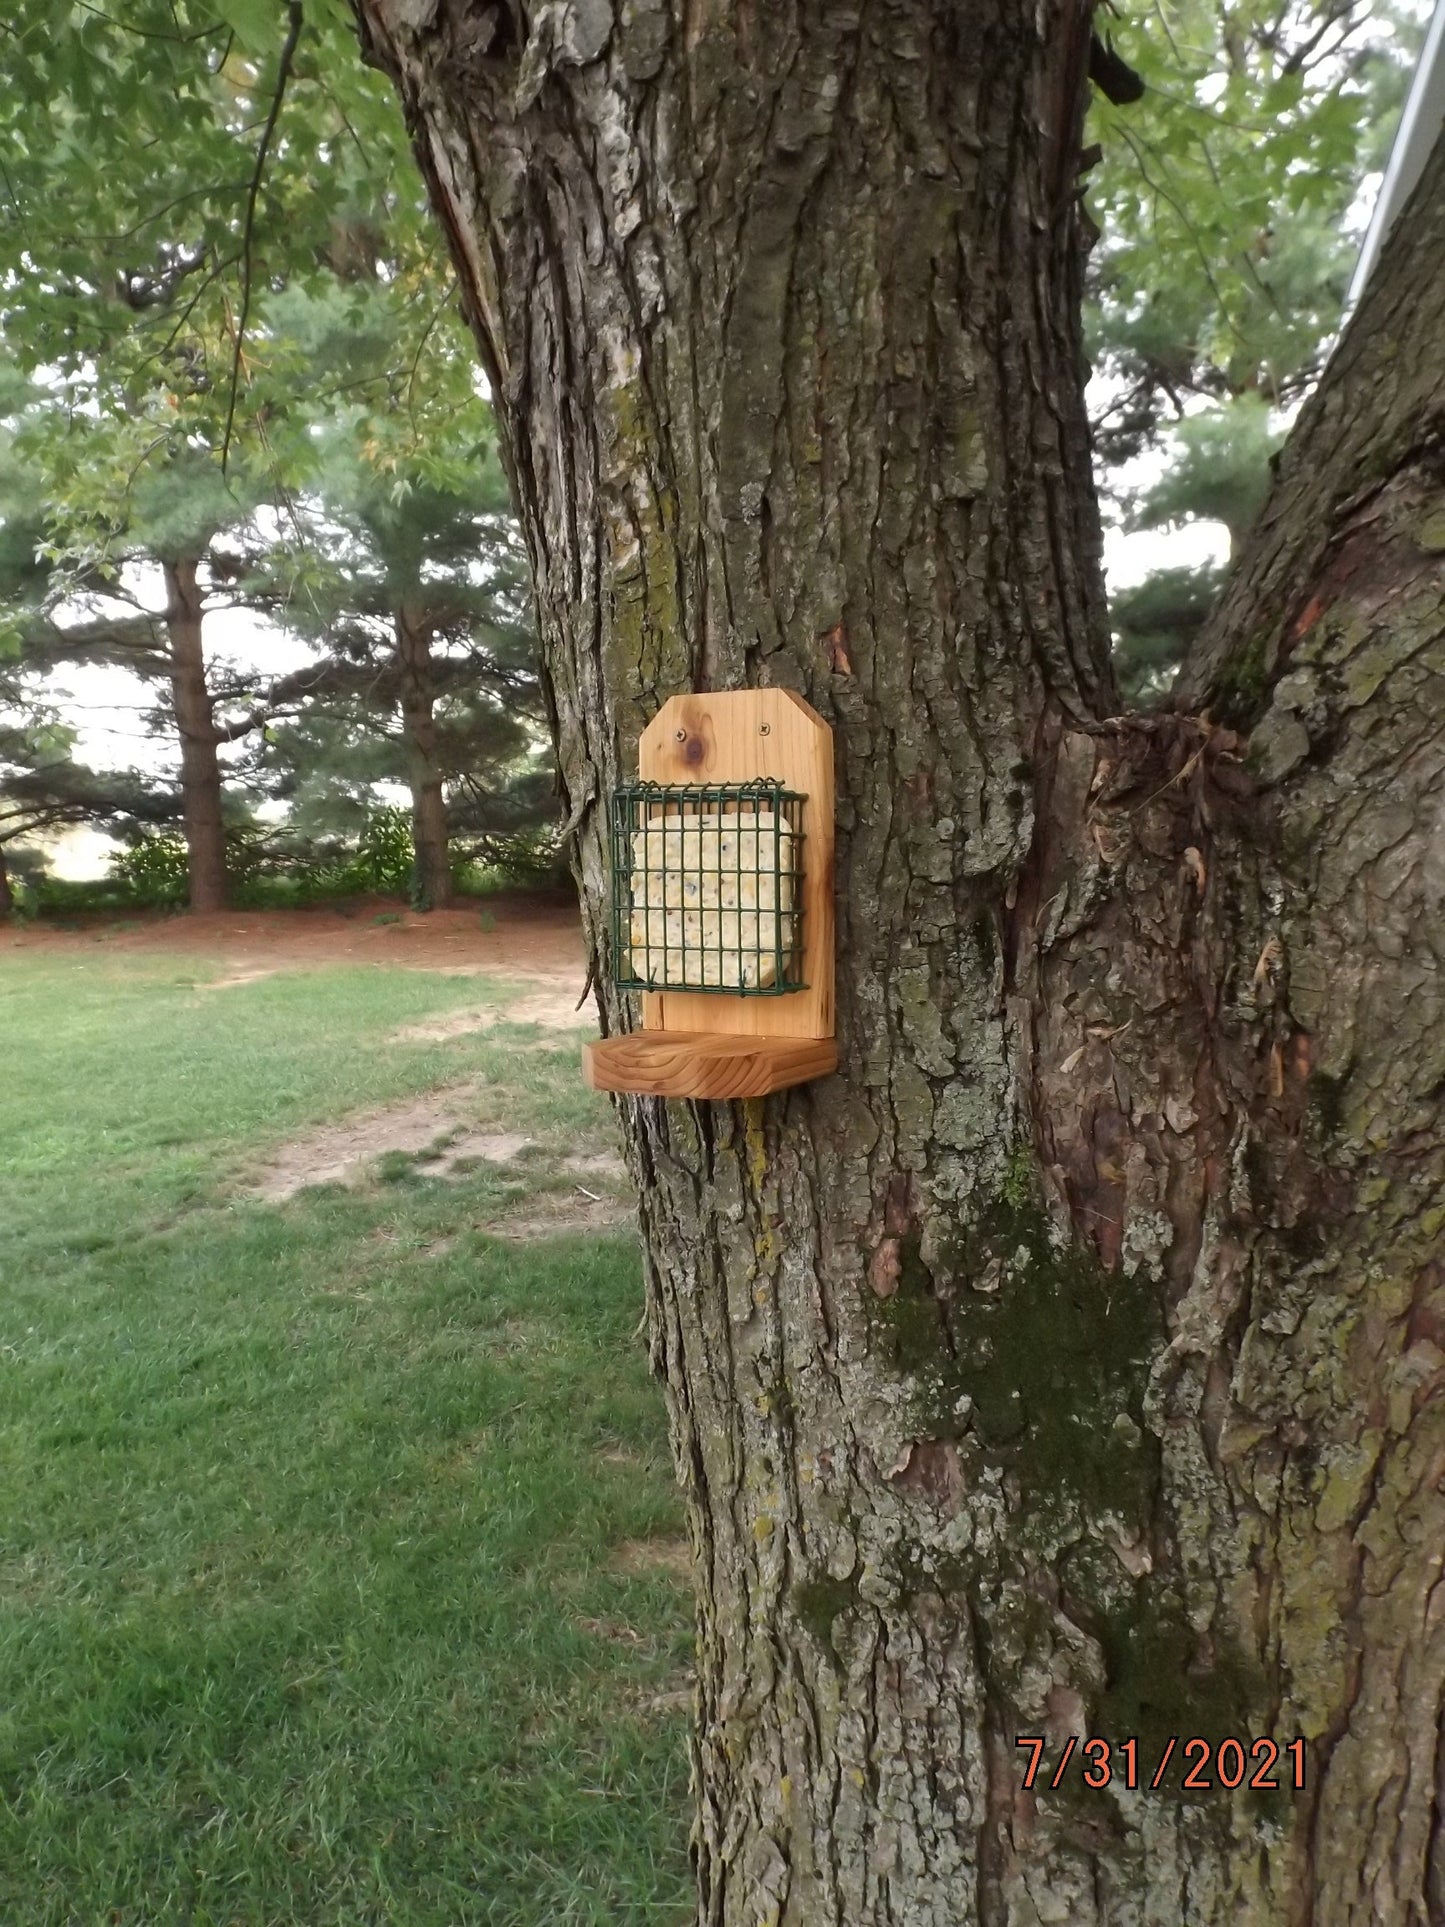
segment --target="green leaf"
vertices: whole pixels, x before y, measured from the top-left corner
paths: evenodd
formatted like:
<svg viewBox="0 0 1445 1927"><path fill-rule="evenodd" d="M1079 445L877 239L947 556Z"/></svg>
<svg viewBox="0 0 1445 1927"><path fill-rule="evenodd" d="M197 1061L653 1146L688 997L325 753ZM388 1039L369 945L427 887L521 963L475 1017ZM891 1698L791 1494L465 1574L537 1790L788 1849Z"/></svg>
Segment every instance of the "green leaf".
<svg viewBox="0 0 1445 1927"><path fill-rule="evenodd" d="M258 54L279 50L285 39L288 27L286 8L277 0L216 0L216 13L248 51Z"/></svg>

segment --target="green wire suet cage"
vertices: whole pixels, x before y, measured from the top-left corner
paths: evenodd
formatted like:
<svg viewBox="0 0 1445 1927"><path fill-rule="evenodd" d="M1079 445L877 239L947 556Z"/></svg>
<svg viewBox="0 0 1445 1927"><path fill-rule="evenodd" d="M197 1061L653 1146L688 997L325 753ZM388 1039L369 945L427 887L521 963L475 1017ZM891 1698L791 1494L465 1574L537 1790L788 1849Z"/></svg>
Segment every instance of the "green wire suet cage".
<svg viewBox="0 0 1445 1927"><path fill-rule="evenodd" d="M611 800L612 950L617 985L624 989L708 992L747 997L778 996L803 989L803 794L766 780L739 784L677 785L641 782L617 788Z"/></svg>

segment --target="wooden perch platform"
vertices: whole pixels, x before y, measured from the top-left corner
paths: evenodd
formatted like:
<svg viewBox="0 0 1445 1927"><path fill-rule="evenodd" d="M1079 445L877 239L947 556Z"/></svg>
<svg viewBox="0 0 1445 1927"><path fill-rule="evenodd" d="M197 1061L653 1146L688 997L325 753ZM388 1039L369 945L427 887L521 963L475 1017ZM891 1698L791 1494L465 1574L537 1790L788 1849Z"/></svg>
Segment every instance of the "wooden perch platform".
<svg viewBox="0 0 1445 1927"><path fill-rule="evenodd" d="M753 1037L712 1033L644 1031L614 1037L583 1046L584 1079L592 1089L710 1100L725 1100L758 1097L832 1073L837 1067L837 1046L834 1038Z"/></svg>

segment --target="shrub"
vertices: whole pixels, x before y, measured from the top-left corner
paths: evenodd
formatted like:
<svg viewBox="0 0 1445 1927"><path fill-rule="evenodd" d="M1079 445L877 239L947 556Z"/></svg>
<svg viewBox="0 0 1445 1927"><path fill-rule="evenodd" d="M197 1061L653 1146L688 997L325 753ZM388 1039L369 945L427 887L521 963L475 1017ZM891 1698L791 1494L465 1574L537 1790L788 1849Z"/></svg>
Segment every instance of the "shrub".
<svg viewBox="0 0 1445 1927"><path fill-rule="evenodd" d="M570 878L555 831L550 829L480 836L471 843L465 859L456 868L457 886L463 893L481 895L502 887L529 889L563 886Z"/></svg>
<svg viewBox="0 0 1445 1927"><path fill-rule="evenodd" d="M227 864L231 901L240 909L299 907L367 895L407 898L413 889L414 851L409 810L385 805L370 812L354 848L337 839L317 840L247 824L227 829ZM188 895L187 855L183 839L172 831L143 832L112 859L106 877L75 882L53 878L38 863L14 879L18 914L64 916L90 912L185 908ZM459 894L482 898L504 888L531 889L564 886L569 879L554 830L548 829L459 838L454 846L453 875Z"/></svg>
<svg viewBox="0 0 1445 1927"><path fill-rule="evenodd" d="M182 837L167 833L154 833L139 837L113 859L107 880L124 900L137 906L154 907L186 903L188 894L188 866L186 846Z"/></svg>
<svg viewBox="0 0 1445 1927"><path fill-rule="evenodd" d="M353 878L353 890L405 895L411 890L415 857L409 811L397 806L383 806L369 813L355 854L345 868Z"/></svg>

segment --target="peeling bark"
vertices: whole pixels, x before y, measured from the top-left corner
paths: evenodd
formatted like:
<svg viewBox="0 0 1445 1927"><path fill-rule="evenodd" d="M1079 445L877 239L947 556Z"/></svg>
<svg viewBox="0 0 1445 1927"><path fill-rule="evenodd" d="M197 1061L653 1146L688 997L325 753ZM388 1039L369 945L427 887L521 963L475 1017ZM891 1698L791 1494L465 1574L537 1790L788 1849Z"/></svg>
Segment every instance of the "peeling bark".
<svg viewBox="0 0 1445 1927"><path fill-rule="evenodd" d="M173 709L180 746L183 818L188 860L188 902L191 910L205 912L224 908L227 900L226 855L218 749L219 739L206 672L203 641L204 599L198 583L198 563L188 558L163 563L167 593L166 624Z"/></svg>
<svg viewBox="0 0 1445 1927"><path fill-rule="evenodd" d="M618 1104L644 1226L652 1359L664 1383L699 1565L696 1904L707 1927L960 1927L960 1923L1422 1923L1439 1912L1441 1436L1439 894L1439 576L1400 538L1350 579L1372 614L1319 703L1296 680L1325 620L1260 660L1265 713L1119 718L1107 662L1078 329L1077 149L1089 48L1088 11L1069 2L755 6L358 0L370 48L397 78L496 398L534 569L546 681L606 1031L636 1020L609 982L602 802L662 699L681 688L794 687L836 728L840 1074L761 1104ZM1146 1788L1169 1735L1307 1737L1304 1795ZM1025 1790L1019 1733L1047 1736L1050 1772L1069 1735L1140 1736L1141 1790ZM1366 424L1375 395L1357 326L1328 384ZM1425 327L1445 254L1390 259ZM1291 625L1265 569L1244 628ZM1439 352L1400 323L1398 354L1428 361L1438 401ZM1211 646L1220 677L1251 658L1232 630Z"/></svg>

